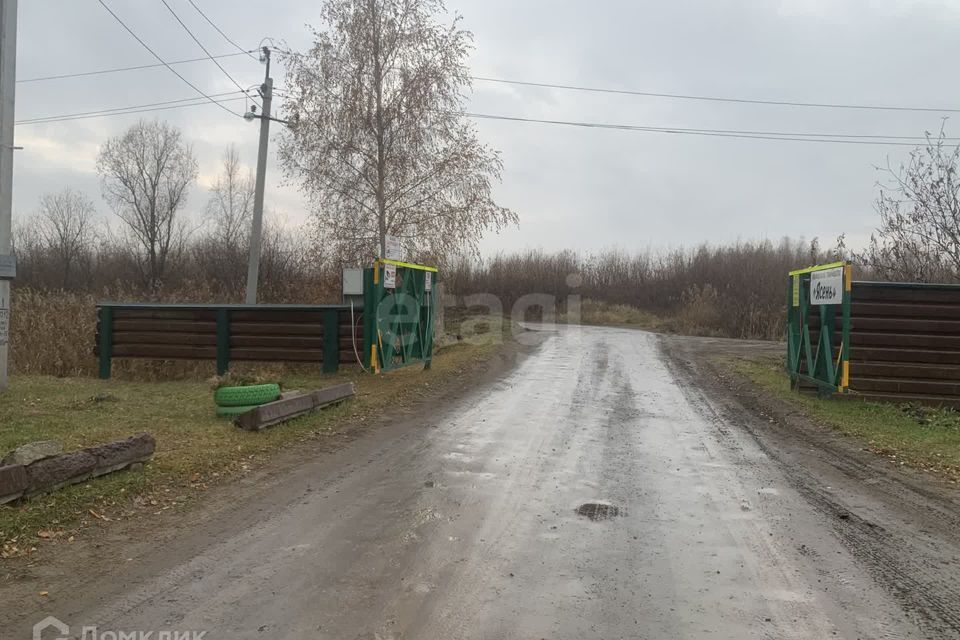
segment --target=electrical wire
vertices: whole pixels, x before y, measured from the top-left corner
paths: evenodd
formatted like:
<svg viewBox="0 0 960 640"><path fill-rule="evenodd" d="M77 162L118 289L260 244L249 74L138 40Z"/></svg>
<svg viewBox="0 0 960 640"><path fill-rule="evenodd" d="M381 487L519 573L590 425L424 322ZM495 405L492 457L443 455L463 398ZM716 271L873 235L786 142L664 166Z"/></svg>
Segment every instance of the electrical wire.
<svg viewBox="0 0 960 640"><path fill-rule="evenodd" d="M136 109L168 105L178 103L191 102L201 99L194 97L184 98L137 105L131 105L123 107L109 108L99 109L86 112L79 112L49 116L42 116L16 121L15 124L27 123L36 121L53 120L64 118L94 114L106 113L131 109ZM239 92L233 91L211 95L211 97L220 98L237 94Z"/></svg>
<svg viewBox="0 0 960 640"><path fill-rule="evenodd" d="M826 103L724 97L665 93L644 91L604 88L526 81L477 76L470 77L476 81L576 91L676 99L762 105L813 108L918 112L960 113L960 108L920 107L860 104Z"/></svg>
<svg viewBox="0 0 960 640"><path fill-rule="evenodd" d="M97 0L113 17L135 40L161 63L175 75L211 103L216 105L231 115L242 118L242 115L235 112L219 103L197 87L177 71L142 40L112 9L106 4L105 0Z"/></svg>
<svg viewBox="0 0 960 640"><path fill-rule="evenodd" d="M209 60L214 63L227 78L239 89L244 92L247 92L240 84L212 55L202 43L177 14L170 5L167 0L161 0L162 3L181 26L206 55ZM251 96L248 95L253 103L260 107L260 104Z"/></svg>
<svg viewBox="0 0 960 640"><path fill-rule="evenodd" d="M586 128L620 130L670 134L749 139L846 144L898 146L907 146L916 147L916 143L881 140L847 139L854 137L841 134L798 134L767 132L757 132L726 130L696 129L627 125L541 119L476 113L464 113L469 118L569 126ZM836 138L820 137L801 137L801 136L818 136L836 135Z"/></svg>
<svg viewBox="0 0 960 640"><path fill-rule="evenodd" d="M920 107L889 105L794 101L763 99L739 98L690 94L682 94L586 86L517 80L482 76L468 76L474 81L585 92L689 100L790 107L893 111L908 112L960 113L960 108L938 107ZM279 55L294 56L300 55L293 51L278 49Z"/></svg>
<svg viewBox="0 0 960 640"><path fill-rule="evenodd" d="M20 120L15 122L15 126L50 123L131 114L159 111L188 107L209 105L210 102L202 98L189 98L186 99L107 109L102 110ZM215 101L218 103L231 102L248 99L244 96L232 98L227 98ZM231 95L238 93L234 91L224 94L213 94L213 97Z"/></svg>
<svg viewBox="0 0 960 640"><path fill-rule="evenodd" d="M89 76L155 68L164 67L164 64L158 63L106 69L82 72L17 79L16 83L29 83ZM177 65L196 62L208 61L209 57L196 58L173 61L168 62L169 65ZM232 57L243 55L243 53L229 53L211 56L218 59Z"/></svg>
<svg viewBox="0 0 960 640"><path fill-rule="evenodd" d="M246 54L253 59L259 62L259 58L252 55L252 52L245 50L234 41L215 23L205 14L193 0L187 0L191 5L226 41L242 52Z"/></svg>

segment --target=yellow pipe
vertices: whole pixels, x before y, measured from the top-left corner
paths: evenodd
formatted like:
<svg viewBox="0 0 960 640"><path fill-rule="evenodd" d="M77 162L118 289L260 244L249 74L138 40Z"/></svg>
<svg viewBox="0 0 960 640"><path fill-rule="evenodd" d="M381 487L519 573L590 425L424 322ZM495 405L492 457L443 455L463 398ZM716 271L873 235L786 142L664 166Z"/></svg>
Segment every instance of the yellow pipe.
<svg viewBox="0 0 960 640"><path fill-rule="evenodd" d="M388 264L400 267L413 269L432 272L438 272L438 268L410 263L387 259L381 259L378 261L382 264Z"/></svg>
<svg viewBox="0 0 960 640"><path fill-rule="evenodd" d="M849 266L846 262L837 262L823 265L819 265L798 270L790 271L788 275L792 276L815 272L818 271Z"/></svg>

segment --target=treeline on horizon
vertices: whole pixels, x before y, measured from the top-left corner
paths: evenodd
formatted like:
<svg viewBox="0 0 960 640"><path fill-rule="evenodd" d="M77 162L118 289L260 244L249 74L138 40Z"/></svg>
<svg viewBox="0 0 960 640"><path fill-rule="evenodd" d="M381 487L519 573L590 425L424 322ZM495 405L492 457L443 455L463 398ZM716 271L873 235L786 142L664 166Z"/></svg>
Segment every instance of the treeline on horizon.
<svg viewBox="0 0 960 640"><path fill-rule="evenodd" d="M818 242L785 238L780 241L745 241L660 252L608 250L591 253L533 250L498 254L485 259L459 258L440 264L446 307L463 308L473 294L495 295L507 315L516 301L527 294L546 294L556 299L558 317L564 317L568 296L579 295L587 310L614 307L620 311L607 316L613 322L633 308L658 321L652 326L665 331L736 338L781 339L784 331L787 273L794 268L843 259L842 248L822 249ZM138 274L135 256L125 254L123 244L92 243L71 268L71 276L65 279L60 257L38 245L17 245L18 279L14 282L12 325L13 369L18 372L63 375L95 375L92 349L96 323L95 305L102 300L213 303L242 302L246 275L246 247L218 245L213 238L200 235L182 248L167 267L168 278L158 287L148 286ZM323 260L314 247L293 232L277 229L267 234L262 264L261 301L272 303L334 303L340 300L341 265ZM855 261L855 279L876 279L876 273Z"/></svg>

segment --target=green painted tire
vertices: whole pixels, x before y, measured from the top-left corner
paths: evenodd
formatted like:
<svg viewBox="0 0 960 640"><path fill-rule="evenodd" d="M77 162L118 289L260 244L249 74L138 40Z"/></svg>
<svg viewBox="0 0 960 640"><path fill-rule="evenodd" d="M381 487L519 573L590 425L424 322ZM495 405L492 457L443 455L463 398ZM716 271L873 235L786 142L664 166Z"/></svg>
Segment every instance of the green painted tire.
<svg viewBox="0 0 960 640"><path fill-rule="evenodd" d="M217 406L216 413L218 417L232 418L255 409L260 405L248 405L250 406L218 407Z"/></svg>
<svg viewBox="0 0 960 640"><path fill-rule="evenodd" d="M214 397L216 404L221 407L235 407L256 406L277 400L281 395L279 384L263 384L259 385L228 387L222 387L216 390Z"/></svg>

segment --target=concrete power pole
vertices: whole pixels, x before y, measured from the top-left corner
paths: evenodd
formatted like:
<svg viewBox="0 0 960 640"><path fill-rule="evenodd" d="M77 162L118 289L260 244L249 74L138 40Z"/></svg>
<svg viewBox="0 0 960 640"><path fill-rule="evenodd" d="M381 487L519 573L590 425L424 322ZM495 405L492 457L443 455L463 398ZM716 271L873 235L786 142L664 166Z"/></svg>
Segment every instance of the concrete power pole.
<svg viewBox="0 0 960 640"><path fill-rule="evenodd" d="M14 131L17 15L17 0L0 0L0 392L7 388L8 380L9 327L10 323L10 281L15 275L11 240Z"/></svg>
<svg viewBox="0 0 960 640"><path fill-rule="evenodd" d="M266 167L268 154L269 128L271 117L271 107L273 82L270 76L270 49L264 46L263 51L266 66L265 79L261 87L260 92L262 99L262 112L260 116L260 134L251 237L245 300L246 304L257 304L257 296L261 247L264 196Z"/></svg>

